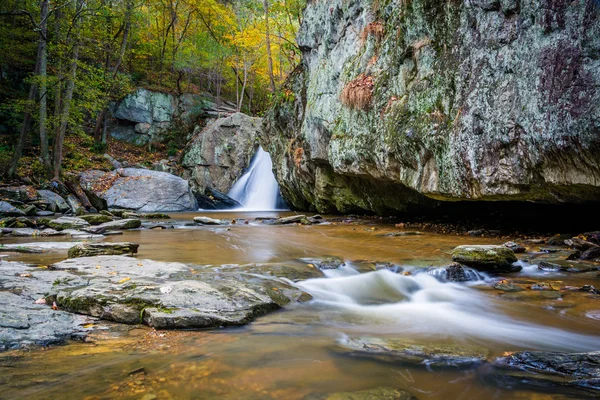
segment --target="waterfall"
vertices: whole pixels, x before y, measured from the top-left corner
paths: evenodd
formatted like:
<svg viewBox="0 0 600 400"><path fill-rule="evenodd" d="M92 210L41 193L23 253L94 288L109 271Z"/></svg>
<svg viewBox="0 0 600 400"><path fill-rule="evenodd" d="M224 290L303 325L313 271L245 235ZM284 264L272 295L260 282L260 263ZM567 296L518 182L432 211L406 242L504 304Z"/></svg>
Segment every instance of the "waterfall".
<svg viewBox="0 0 600 400"><path fill-rule="evenodd" d="M272 161L269 154L259 147L253 158L250 166L245 174L237 181L227 195L236 200L243 205L245 210L261 211L274 210L278 208L282 203L279 191L279 187L272 170Z"/></svg>

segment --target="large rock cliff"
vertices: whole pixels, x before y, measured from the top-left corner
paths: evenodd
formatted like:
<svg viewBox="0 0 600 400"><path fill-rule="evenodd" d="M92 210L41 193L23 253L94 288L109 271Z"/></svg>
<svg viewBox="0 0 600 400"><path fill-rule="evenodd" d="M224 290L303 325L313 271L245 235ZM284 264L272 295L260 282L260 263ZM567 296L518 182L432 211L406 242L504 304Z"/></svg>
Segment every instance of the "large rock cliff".
<svg viewBox="0 0 600 400"><path fill-rule="evenodd" d="M436 206L445 201L531 201L549 203L600 201L600 5L595 0L348 0L310 1L306 10L298 41L304 57L301 64L289 79L267 116L261 143L271 154L284 197L293 207L328 212L372 211L383 214Z"/></svg>

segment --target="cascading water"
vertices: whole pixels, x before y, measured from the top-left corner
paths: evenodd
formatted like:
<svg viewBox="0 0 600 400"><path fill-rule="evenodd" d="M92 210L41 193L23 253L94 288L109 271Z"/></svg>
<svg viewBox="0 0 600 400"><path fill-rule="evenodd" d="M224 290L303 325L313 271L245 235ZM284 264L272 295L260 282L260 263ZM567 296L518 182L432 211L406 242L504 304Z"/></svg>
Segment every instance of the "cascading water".
<svg viewBox="0 0 600 400"><path fill-rule="evenodd" d="M398 337L435 339L440 337L459 339L471 338L543 350L586 351L598 349L598 338L509 318L487 298L468 286L440 281L428 273L405 276L385 270L360 274L350 268L339 270L325 271L326 278L309 279L296 284L314 297L313 304L319 307L321 313L328 313L321 320L346 332L392 334Z"/></svg>
<svg viewBox="0 0 600 400"><path fill-rule="evenodd" d="M243 210L262 211L277 210L282 202L279 191L279 187L272 170L272 161L269 154L259 147L254 157L248 170L234 185L228 194L232 198L236 200L244 206Z"/></svg>

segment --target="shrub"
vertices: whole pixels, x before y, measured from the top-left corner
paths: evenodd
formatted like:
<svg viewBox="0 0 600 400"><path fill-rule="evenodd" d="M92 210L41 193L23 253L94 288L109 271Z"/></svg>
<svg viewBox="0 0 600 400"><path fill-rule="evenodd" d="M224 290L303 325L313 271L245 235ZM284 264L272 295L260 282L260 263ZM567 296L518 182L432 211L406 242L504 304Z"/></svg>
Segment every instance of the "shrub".
<svg viewBox="0 0 600 400"><path fill-rule="evenodd" d="M342 104L352 109L365 110L369 109L371 107L374 84L373 76L369 76L362 74L347 84L342 91L341 98Z"/></svg>

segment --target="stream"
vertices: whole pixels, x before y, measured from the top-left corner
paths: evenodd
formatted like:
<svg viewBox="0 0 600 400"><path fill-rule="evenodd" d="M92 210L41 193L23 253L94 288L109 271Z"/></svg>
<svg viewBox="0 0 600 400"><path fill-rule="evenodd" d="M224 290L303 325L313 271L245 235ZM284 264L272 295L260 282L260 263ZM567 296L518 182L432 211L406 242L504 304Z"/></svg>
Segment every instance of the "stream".
<svg viewBox="0 0 600 400"><path fill-rule="evenodd" d="M600 350L600 302L586 293L560 291L560 297L543 297L532 291L512 293L495 290L491 284L499 278L477 273L477 280L466 283L444 282L430 266L449 265L452 248L464 244L503 244L504 239L432 234L390 237L381 235L399 229L374 221L344 221L308 226L266 226L254 218L289 216L290 212L238 212L234 213L190 213L172 214L174 229L126 231L122 236L109 236L104 241L140 243L137 258L215 266L254 263L278 263L294 265L313 258L338 257L346 261L343 267L324 271L325 277L292 283L314 297L310 302L294 304L259 318L245 327L194 331L158 331L145 327L103 323L86 341L35 350L0 353L0 399L40 399L57 398L90 399L317 399L319 394L392 387L408 391L419 399L550 399L576 398L576 394L557 394L552 388L508 385L494 379L484 379L481 368L441 368L397 362L350 352L347 345L354 338L400 339L412 344L482 349L488 359L521 350L582 352ZM550 257L530 244L522 272L506 276L525 282L554 282L561 286L599 285L597 273L542 272L535 267L537 261ZM11 254L9 259L44 266L65 259L66 253L58 251L39 254ZM185 226L197 214L226 219L243 218L252 222L227 226ZM65 240L53 238L0 238L2 244Z"/></svg>

